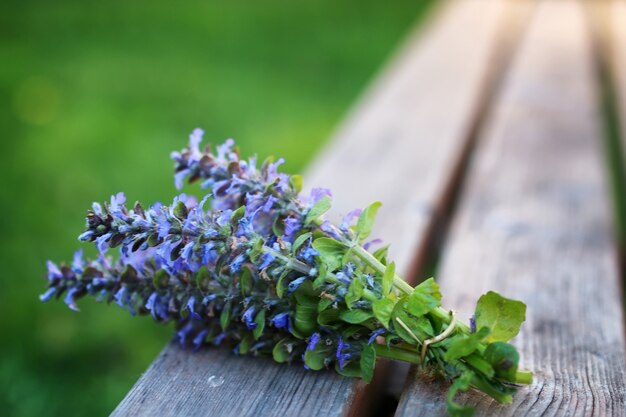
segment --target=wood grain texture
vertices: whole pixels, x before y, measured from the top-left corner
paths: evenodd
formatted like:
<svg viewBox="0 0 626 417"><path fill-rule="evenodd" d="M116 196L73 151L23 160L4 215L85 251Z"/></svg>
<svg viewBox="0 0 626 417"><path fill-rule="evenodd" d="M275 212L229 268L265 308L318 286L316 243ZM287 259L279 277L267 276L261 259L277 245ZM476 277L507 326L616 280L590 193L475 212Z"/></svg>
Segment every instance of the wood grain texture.
<svg viewBox="0 0 626 417"><path fill-rule="evenodd" d="M554 0L540 3L531 21L529 30L488 123L469 173L469 178L442 262L439 278L445 305L455 308L465 319L471 315L476 299L490 288L528 303L527 320L514 343L521 351L522 367L536 372L533 386L522 388L511 405L503 406L474 391L458 397L460 402L477 405L477 415L626 416L626 373L621 296L609 205L610 201L602 151L601 125L592 58L591 42L581 4L575 1ZM445 415L445 391L449 386L441 381L424 383L413 369L397 411L397 416Z"/></svg>
<svg viewBox="0 0 626 417"><path fill-rule="evenodd" d="M307 183L331 188L335 196L335 213L344 213L380 198L384 203L376 232L395 248L394 256L402 273L408 275L424 248L428 230L452 180L454 167L458 164L483 95L494 72L496 51L506 38L499 36L499 29L508 29L504 23L509 1L453 0L444 6L424 33L413 34L389 67L372 87L305 176ZM114 411L114 416L189 415L253 416L315 415L320 416L340 416L357 413L361 398L370 398L361 382L339 377L331 372L305 372L300 365L279 365L267 360L236 357L228 351L208 349L196 354L181 351L174 345L169 344ZM208 380L213 375L225 377L225 383L212 389Z"/></svg>

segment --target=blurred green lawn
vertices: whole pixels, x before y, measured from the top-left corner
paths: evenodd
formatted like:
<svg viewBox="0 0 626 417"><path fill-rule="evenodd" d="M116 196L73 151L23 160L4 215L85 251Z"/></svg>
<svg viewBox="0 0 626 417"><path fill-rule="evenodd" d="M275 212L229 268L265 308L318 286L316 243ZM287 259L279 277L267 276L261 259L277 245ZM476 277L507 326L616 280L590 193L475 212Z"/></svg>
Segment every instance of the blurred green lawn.
<svg viewBox="0 0 626 417"><path fill-rule="evenodd" d="M116 306L108 307L84 300L77 315L58 302L41 305L37 297L44 289L45 259L68 260L79 243L76 239L84 224L83 217L90 204L123 189L131 201L169 201L175 195L168 152L185 146L189 132L198 125L206 129L208 141L217 142L233 136L245 153L285 155L289 171L301 170L400 40L432 0L381 2L363 0L302 2L272 0L253 2L190 1L177 3L161 1L10 1L0 4L0 126L3 130L0 148L0 251L2 270L0 278L0 412L2 416L106 415L113 409L170 337L172 329L154 324L148 319L133 319Z"/></svg>

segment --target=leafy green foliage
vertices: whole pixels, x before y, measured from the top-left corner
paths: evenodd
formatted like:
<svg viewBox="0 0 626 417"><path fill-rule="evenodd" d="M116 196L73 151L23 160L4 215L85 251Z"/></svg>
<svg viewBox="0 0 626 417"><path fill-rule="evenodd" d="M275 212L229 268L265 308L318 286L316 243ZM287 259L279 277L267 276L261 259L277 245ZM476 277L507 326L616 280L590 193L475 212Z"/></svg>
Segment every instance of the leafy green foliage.
<svg viewBox="0 0 626 417"><path fill-rule="evenodd" d="M518 334L521 326L525 319L526 308L525 304L519 301L508 299L495 292L491 291L478 299L475 315L475 319L477 328L487 327L491 330L491 334L487 337L486 341L491 343L498 341L506 342Z"/></svg>
<svg viewBox="0 0 626 417"><path fill-rule="evenodd" d="M363 295L364 289L364 285L362 281L357 277L352 280L349 287L348 291L345 297L345 302L348 308L351 309L354 303L360 299Z"/></svg>
<svg viewBox="0 0 626 417"><path fill-rule="evenodd" d="M346 246L333 239L324 237L322 238L318 238L313 241L313 248L319 252L319 256L322 262L327 266L329 271L334 271L342 265L342 261L347 249Z"/></svg>
<svg viewBox="0 0 626 417"><path fill-rule="evenodd" d="M408 300L408 311L415 316L422 316L440 305L441 298L441 294L438 286L432 277L417 286L409 297Z"/></svg>
<svg viewBox="0 0 626 417"><path fill-rule="evenodd" d="M450 345L444 356L447 361L450 361L464 357L469 355L478 349L484 339L489 335L490 331L487 327L483 327L475 333L467 335L459 335Z"/></svg>
<svg viewBox="0 0 626 417"><path fill-rule="evenodd" d="M371 205L364 209L358 219L355 232L359 241L365 240L371 233L377 213L382 204L379 202L375 202L371 204Z"/></svg>
<svg viewBox="0 0 626 417"><path fill-rule="evenodd" d="M390 292L392 287L395 274L395 263L391 262L386 268L381 282L383 294L386 295Z"/></svg>
<svg viewBox="0 0 626 417"><path fill-rule="evenodd" d="M360 365L363 380L368 383L372 381L376 360L376 352L374 346L370 344L364 344L362 348L361 354Z"/></svg>
<svg viewBox="0 0 626 417"><path fill-rule="evenodd" d="M519 358L519 354L513 346L504 342L495 342L488 345L484 353L484 357L492 366L497 376L511 382L516 382L516 373L518 368Z"/></svg>
<svg viewBox="0 0 626 417"><path fill-rule="evenodd" d="M346 322L354 324L358 324L370 319L374 316L372 313L368 311L357 309L352 310L347 310L340 313L340 318Z"/></svg>
<svg viewBox="0 0 626 417"><path fill-rule="evenodd" d="M394 307L394 302L386 298L382 298L377 300L372 303L372 310L374 315L380 323L384 325L386 328L389 327L389 322L391 318Z"/></svg>
<svg viewBox="0 0 626 417"><path fill-rule="evenodd" d="M467 391L470 387L473 376L471 372L464 372L461 376L457 378L450 388L447 398L447 403L448 413L453 417L471 417L473 414L473 408L469 406L463 406L453 401L455 396L459 392Z"/></svg>
<svg viewBox="0 0 626 417"><path fill-rule="evenodd" d="M305 220L305 224L311 223L316 220L330 209L331 205L331 198L327 196L322 198L313 205L306 216Z"/></svg>

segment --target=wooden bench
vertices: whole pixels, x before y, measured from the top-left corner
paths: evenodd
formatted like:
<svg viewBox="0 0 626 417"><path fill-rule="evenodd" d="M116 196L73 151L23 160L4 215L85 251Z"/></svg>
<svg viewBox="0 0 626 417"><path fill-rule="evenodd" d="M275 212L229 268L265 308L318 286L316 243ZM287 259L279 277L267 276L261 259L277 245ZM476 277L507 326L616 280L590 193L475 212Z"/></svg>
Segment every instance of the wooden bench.
<svg viewBox="0 0 626 417"><path fill-rule="evenodd" d="M383 204L375 234L392 244L391 253L403 275L414 283L423 278L428 262L443 252L436 271L446 305L468 318L478 296L491 288L528 303L528 318L515 342L521 352L523 366L537 373L533 386L521 389L511 406L501 406L482 395L467 393L459 401L475 404L479 415L626 415L626 373L622 295L609 183L603 150L603 127L590 21L581 1L451 0L439 5L430 22L410 36L383 74L376 80L304 177L309 185L332 187L335 197L335 215L380 199ZM112 415L344 416L372 414L393 382L404 378L399 367L377 366L375 381L369 385L328 372L306 372L300 364L278 365L267 359L237 357L228 350L210 348L191 354L170 343L115 410ZM419 369L410 369L396 412L396 416L445 415L445 383L420 380ZM617 55L626 126L626 42L624 38L626 19L615 18ZM615 0L615 9L626 15L625 2Z"/></svg>

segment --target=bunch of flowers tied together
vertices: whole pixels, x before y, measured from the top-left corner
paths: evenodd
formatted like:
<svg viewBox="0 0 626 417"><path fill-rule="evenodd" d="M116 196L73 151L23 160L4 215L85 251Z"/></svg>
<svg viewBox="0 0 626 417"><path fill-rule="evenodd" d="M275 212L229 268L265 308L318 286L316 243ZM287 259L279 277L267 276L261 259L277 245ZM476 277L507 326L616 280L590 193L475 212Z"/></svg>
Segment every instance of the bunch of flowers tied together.
<svg viewBox="0 0 626 417"><path fill-rule="evenodd" d="M232 139L211 152L210 147L200 151L201 129L193 131L188 148L174 153L176 186L180 189L185 181L199 181L208 194L200 201L181 193L169 207L158 203L146 209L138 203L128 208L121 192L102 205L94 203L87 216L87 229L78 239L96 244L101 256L86 262L79 250L70 265L48 263L48 288L40 299L62 298L72 310L78 310L76 301L88 295L109 303L114 302L133 315L151 315L157 322L174 322L179 344L197 349L206 344L229 344L237 354L270 355L278 362L303 361L306 368L317 370L332 367L340 374L371 381L377 356L423 365L453 381L448 397L449 412L455 415L470 415L471 409L452 401L457 391L477 388L504 404L511 401L516 384L531 382L532 373L518 370L519 353L507 341L517 334L525 316L525 304L490 292L480 298L469 326L458 321L453 313L440 307L441 293L432 278L413 288L395 274L395 265L387 260L387 247L369 250L378 241L368 241L380 202L348 214L340 225L331 224L323 215L331 206L330 191L316 188L306 197L300 196L302 178L277 171L283 160L267 160L258 167L255 158L242 161ZM119 247L119 256L107 256L108 250Z"/></svg>

